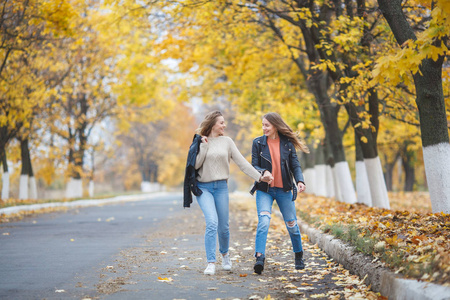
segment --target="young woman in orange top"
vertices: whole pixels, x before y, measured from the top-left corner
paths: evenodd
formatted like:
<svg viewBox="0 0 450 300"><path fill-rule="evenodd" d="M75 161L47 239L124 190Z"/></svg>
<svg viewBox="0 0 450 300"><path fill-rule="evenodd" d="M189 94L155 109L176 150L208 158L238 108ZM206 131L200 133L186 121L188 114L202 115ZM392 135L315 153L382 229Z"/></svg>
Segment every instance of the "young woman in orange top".
<svg viewBox="0 0 450 300"><path fill-rule="evenodd" d="M304 152L309 153L309 149L283 120L279 114L271 112L265 115L262 120L262 127L264 135L254 139L252 150L252 165L264 175L271 174L273 179L270 183L262 182L256 182L252 192L256 191L256 200L258 216L258 223L255 244L255 252L256 262L254 266L254 271L260 275L264 268L266 242L270 223L273 201L276 200L284 219L288 231L290 236L295 256L295 269L305 269L305 264L303 258L303 251L301 239L301 234L297 222L295 203L297 192L303 192L306 188L300 164L297 157L296 148Z"/></svg>

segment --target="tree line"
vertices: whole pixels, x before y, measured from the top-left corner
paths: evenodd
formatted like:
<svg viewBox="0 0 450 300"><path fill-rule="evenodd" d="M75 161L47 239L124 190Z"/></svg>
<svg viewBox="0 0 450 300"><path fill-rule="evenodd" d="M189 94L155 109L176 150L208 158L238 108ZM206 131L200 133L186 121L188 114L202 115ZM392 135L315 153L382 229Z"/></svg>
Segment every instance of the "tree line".
<svg viewBox="0 0 450 300"><path fill-rule="evenodd" d="M6 148L12 139L19 140L22 147L22 175L33 176L27 146L31 139L34 148L44 143L49 157L61 164L68 178L68 197L80 196L82 178L93 177L93 172L86 172L86 150L95 147L89 142L92 133L108 119L113 119L116 138L131 146L144 181L179 182L179 170L183 167L184 152L167 144L189 144L189 130L183 135L159 134L176 132L171 117L185 113L186 129L195 127L193 118L182 105L198 98L210 103L225 98L237 111L237 122L251 121L251 134L259 132L260 117L265 111L278 111L297 129L313 151L302 157L308 192L331 197L349 203L364 203L370 206L389 208L388 190L394 162L401 156L410 189L414 180L414 161L422 151L433 210L450 212L449 170L446 166L450 157L449 134L449 85L448 41L450 6L445 0L432 1L311 0L283 1L117 1L90 1L3 1L1 86L2 90L0 154L4 163L3 188L7 177ZM351 147L356 166L349 166L346 150ZM164 162L164 174L157 174ZM356 173L355 185L352 179L353 168Z"/></svg>

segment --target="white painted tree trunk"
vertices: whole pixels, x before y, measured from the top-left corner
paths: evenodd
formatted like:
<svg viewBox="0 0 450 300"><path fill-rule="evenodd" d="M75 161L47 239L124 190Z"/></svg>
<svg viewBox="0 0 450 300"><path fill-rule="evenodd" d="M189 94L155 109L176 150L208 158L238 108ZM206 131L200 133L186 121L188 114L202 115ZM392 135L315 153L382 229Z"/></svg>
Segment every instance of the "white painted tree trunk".
<svg viewBox="0 0 450 300"><path fill-rule="evenodd" d="M83 192L82 181L81 179L70 178L68 184L67 182L66 191L66 198L80 198L83 196Z"/></svg>
<svg viewBox="0 0 450 300"><path fill-rule="evenodd" d="M399 160L398 158L396 163L397 173L397 182L400 183L402 182L403 171L402 160L400 157Z"/></svg>
<svg viewBox="0 0 450 300"><path fill-rule="evenodd" d="M316 194L315 187L316 181L315 183L316 177L316 173L314 168L309 168L304 171L304 178L306 186L306 188L305 192L309 194Z"/></svg>
<svg viewBox="0 0 450 300"><path fill-rule="evenodd" d="M10 180L9 176L10 177L8 172L4 173L3 172L2 179L2 188L1 199L8 199L9 197L9 192Z"/></svg>
<svg viewBox="0 0 450 300"><path fill-rule="evenodd" d="M348 163L347 161L343 161L335 164L335 174L337 179L338 185L338 193L337 198L341 201L352 204L357 202L356 195Z"/></svg>
<svg viewBox="0 0 450 300"><path fill-rule="evenodd" d="M440 144L424 147L423 148L423 153L426 173L433 213L443 212L450 215L450 144L446 143L442 143Z"/></svg>
<svg viewBox="0 0 450 300"><path fill-rule="evenodd" d="M83 191L82 180L80 179L75 179L74 182L75 182L74 187L75 185L75 196L76 198L80 198L83 197Z"/></svg>
<svg viewBox="0 0 450 300"><path fill-rule="evenodd" d="M36 180L34 176L33 176L29 178L29 198L32 199L36 199L38 198L37 191L37 185Z"/></svg>
<svg viewBox="0 0 450 300"><path fill-rule="evenodd" d="M141 191L144 192L151 192L151 183L148 181L142 181L141 184Z"/></svg>
<svg viewBox="0 0 450 300"><path fill-rule="evenodd" d="M161 190L161 186L158 182L155 182L151 183L151 191L154 192L159 192Z"/></svg>
<svg viewBox="0 0 450 300"><path fill-rule="evenodd" d="M89 182L88 193L89 191L89 197L91 197L91 199L94 195L94 182L95 181L91 180Z"/></svg>
<svg viewBox="0 0 450 300"><path fill-rule="evenodd" d="M335 167L332 167L331 169L333 177L332 175L332 177L334 188L334 195L335 199L339 201L343 201L342 199L342 195L341 195L339 183L338 178L336 174Z"/></svg>
<svg viewBox="0 0 450 300"><path fill-rule="evenodd" d="M27 175L20 175L19 190L19 200L29 199L28 198L28 182L29 176Z"/></svg>
<svg viewBox="0 0 450 300"><path fill-rule="evenodd" d="M315 185L316 195L318 196L322 196L326 197L327 195L326 184L327 186L326 177L326 166L325 164L321 164L319 165L315 165Z"/></svg>
<svg viewBox="0 0 450 300"><path fill-rule="evenodd" d="M378 156L370 159L363 159L366 166L367 174L369 182L372 201L372 206L376 207L389 209L390 207L387 189L380 160Z"/></svg>
<svg viewBox="0 0 450 300"><path fill-rule="evenodd" d="M336 193L335 192L335 182L334 178L333 171L330 165L326 165L326 183L327 197L331 197L329 198L335 197Z"/></svg>
<svg viewBox="0 0 450 300"><path fill-rule="evenodd" d="M368 175L365 163L362 161L356 161L355 167L356 171L356 184L357 198L357 202L360 203L365 204L370 207L372 206L372 200L371 196L369 180L368 179Z"/></svg>
<svg viewBox="0 0 450 300"><path fill-rule="evenodd" d="M344 201L343 198L341 191L340 183L339 178L339 174L337 173L336 166L335 166L331 169L333 173L333 181L335 193L334 197L336 198L334 199L342 202Z"/></svg>

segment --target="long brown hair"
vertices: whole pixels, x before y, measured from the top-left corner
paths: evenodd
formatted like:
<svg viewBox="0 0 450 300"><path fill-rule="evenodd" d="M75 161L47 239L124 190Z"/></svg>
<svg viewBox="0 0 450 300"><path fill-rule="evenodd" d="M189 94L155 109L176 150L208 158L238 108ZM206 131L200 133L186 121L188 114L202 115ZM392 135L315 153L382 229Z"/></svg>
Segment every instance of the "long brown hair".
<svg viewBox="0 0 450 300"><path fill-rule="evenodd" d="M210 134L213 127L216 123L218 117L223 116L221 112L217 110L211 112L206 115L204 119L201 123L199 127L200 128L197 128L196 132L202 136L207 136Z"/></svg>
<svg viewBox="0 0 450 300"><path fill-rule="evenodd" d="M303 140L299 137L297 133L292 130L284 121L279 114L274 112L271 112L264 115L262 119L265 119L277 129L278 133L287 137L290 142L294 145L294 147L306 153L310 153L309 149Z"/></svg>

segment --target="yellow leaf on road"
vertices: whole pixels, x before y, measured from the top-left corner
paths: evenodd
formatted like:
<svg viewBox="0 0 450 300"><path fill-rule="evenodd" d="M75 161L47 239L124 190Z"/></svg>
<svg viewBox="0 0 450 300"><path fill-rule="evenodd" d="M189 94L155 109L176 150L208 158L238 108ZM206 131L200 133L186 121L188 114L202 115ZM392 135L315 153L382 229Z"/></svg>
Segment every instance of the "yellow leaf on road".
<svg viewBox="0 0 450 300"><path fill-rule="evenodd" d="M173 279L169 277L170 278L164 277L158 277L158 281L163 282L169 282L173 281Z"/></svg>

